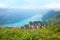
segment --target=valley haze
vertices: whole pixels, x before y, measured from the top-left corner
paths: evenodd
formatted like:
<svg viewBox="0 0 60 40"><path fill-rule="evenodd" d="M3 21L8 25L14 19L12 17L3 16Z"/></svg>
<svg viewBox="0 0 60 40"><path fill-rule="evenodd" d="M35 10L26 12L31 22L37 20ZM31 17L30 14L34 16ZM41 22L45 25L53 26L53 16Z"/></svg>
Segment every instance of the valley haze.
<svg viewBox="0 0 60 40"><path fill-rule="evenodd" d="M12 27L19 26L24 26L24 25L29 23L30 22L39 21L43 21L42 18L44 15L51 11L57 11L57 8L56 10L54 9L38 9L34 10L22 9L10 8L11 9L5 8L0 8L0 25L6 27L6 26L10 27L14 26Z"/></svg>

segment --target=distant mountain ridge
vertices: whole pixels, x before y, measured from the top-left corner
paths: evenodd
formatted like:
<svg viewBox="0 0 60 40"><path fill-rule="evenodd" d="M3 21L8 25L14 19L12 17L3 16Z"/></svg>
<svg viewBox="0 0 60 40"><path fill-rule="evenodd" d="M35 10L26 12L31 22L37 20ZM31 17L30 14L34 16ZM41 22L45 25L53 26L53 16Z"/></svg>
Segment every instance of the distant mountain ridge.
<svg viewBox="0 0 60 40"><path fill-rule="evenodd" d="M58 14L57 11L51 10L48 12L44 15L43 15L42 19L43 21L48 19L52 17L57 14Z"/></svg>
<svg viewBox="0 0 60 40"><path fill-rule="evenodd" d="M60 11L55 12L55 15L50 18L44 21L48 24L46 25L51 25L60 24Z"/></svg>

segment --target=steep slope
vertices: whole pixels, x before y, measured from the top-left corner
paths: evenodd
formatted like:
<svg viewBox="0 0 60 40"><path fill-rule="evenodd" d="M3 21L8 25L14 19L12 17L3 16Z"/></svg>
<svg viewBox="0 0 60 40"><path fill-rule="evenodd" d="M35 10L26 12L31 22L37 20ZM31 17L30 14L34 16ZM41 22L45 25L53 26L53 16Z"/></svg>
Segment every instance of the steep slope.
<svg viewBox="0 0 60 40"><path fill-rule="evenodd" d="M57 14L56 11L52 10L51 10L48 12L44 15L43 15L42 19L43 21L48 19L52 17Z"/></svg>
<svg viewBox="0 0 60 40"><path fill-rule="evenodd" d="M45 21L47 24L48 25L60 24L60 12L55 12L58 13L49 19Z"/></svg>

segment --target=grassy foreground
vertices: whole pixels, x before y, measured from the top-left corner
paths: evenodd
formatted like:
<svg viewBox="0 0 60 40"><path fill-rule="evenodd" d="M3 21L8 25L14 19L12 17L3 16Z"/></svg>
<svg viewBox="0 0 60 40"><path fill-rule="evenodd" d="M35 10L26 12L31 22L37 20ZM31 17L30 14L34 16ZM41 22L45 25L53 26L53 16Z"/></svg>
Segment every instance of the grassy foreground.
<svg viewBox="0 0 60 40"><path fill-rule="evenodd" d="M0 40L60 40L60 25L52 25L54 26L50 26L43 28L37 29L31 30L33 29L25 29L13 28L4 28L0 27Z"/></svg>

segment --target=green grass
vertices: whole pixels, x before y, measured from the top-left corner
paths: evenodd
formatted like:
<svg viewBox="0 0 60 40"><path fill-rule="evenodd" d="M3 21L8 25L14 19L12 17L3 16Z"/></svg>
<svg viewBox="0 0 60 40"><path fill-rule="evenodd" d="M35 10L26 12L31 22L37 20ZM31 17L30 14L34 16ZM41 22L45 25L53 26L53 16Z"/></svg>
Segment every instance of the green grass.
<svg viewBox="0 0 60 40"><path fill-rule="evenodd" d="M0 40L60 40L60 25L52 25L54 26L49 26L45 28L35 29L36 30L29 29L25 29L13 28L4 28L0 27Z"/></svg>

